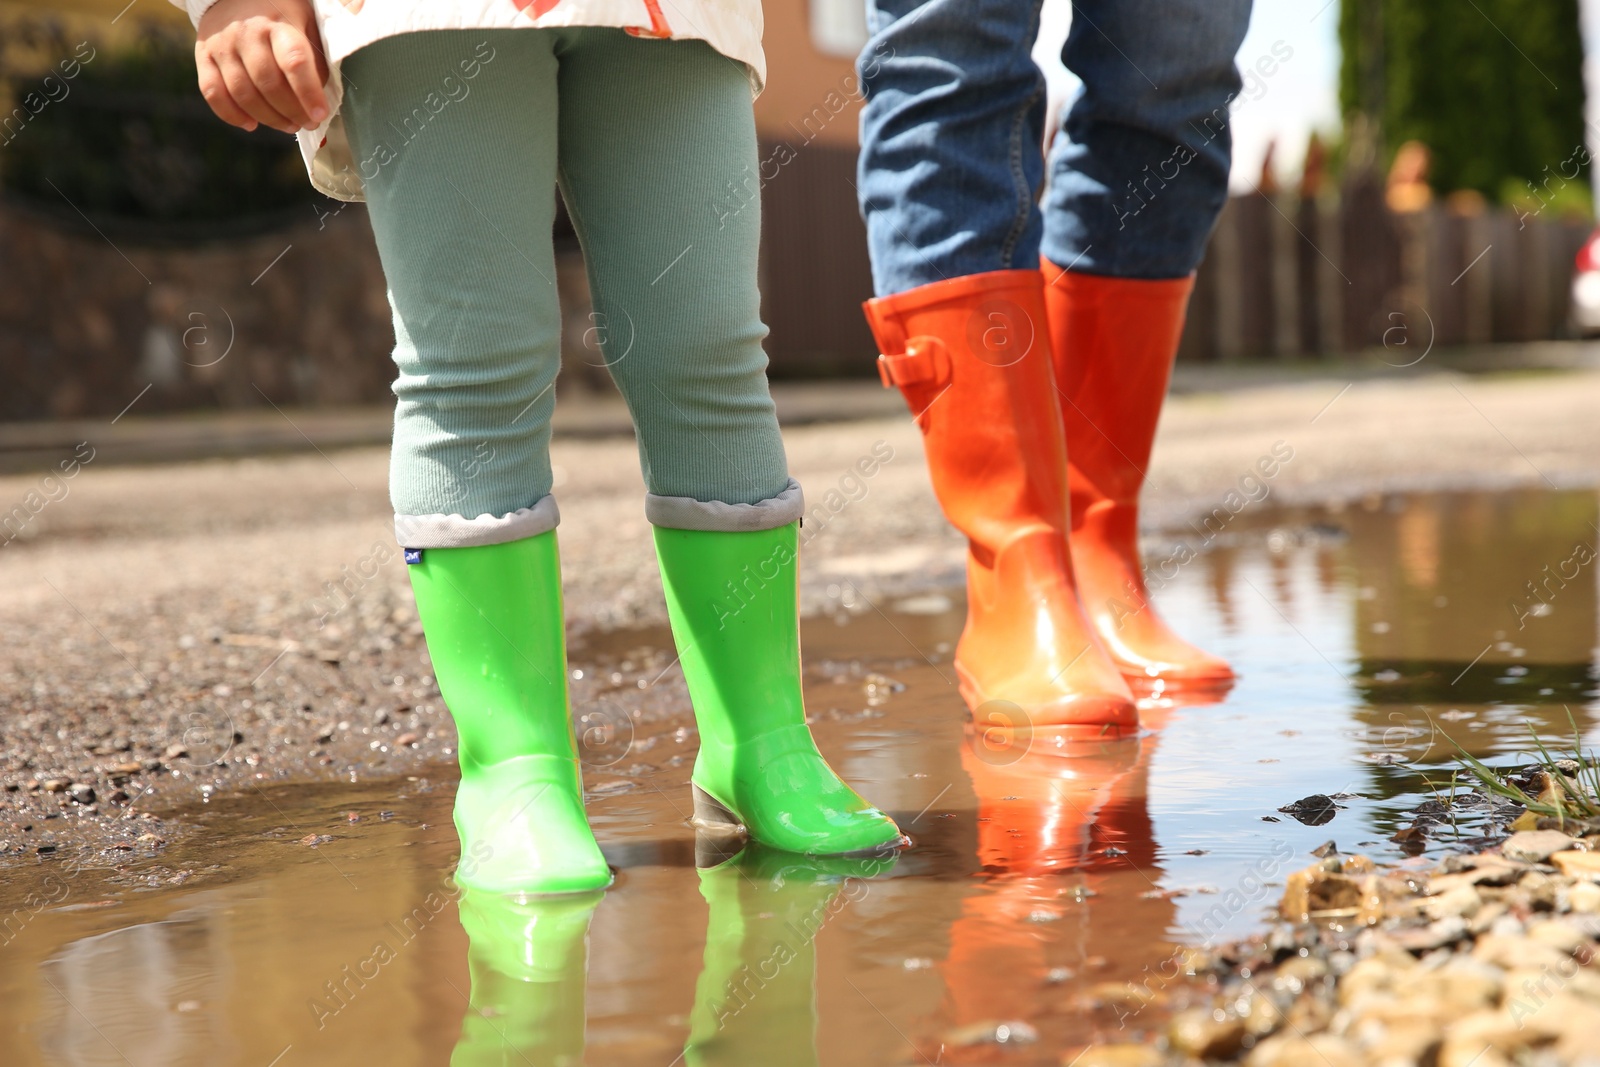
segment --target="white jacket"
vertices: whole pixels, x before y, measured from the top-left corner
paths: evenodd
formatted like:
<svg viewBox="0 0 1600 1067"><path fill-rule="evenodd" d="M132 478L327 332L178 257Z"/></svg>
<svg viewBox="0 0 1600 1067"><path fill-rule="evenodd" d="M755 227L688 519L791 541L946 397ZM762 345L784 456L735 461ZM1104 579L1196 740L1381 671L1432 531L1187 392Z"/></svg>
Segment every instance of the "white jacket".
<svg viewBox="0 0 1600 1067"><path fill-rule="evenodd" d="M418 30L578 26L611 26L642 37L704 40L719 52L746 65L753 94L760 92L767 72L761 43L763 18L760 0L312 0L329 67L328 94L331 115L316 129L296 133L312 184L326 195L351 202L366 199L357 166L347 140L340 111L342 84L339 73L341 61L364 45L389 36ZM197 28L203 14L218 0L171 0L176 6L186 9Z"/></svg>

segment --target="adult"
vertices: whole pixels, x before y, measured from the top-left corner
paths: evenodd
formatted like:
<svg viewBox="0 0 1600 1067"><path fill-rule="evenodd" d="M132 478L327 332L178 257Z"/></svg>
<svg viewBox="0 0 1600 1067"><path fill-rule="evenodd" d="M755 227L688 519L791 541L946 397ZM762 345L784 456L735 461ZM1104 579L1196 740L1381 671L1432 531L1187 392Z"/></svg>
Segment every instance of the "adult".
<svg viewBox="0 0 1600 1067"><path fill-rule="evenodd" d="M901 388L923 432L932 482L945 514L969 539L967 624L954 659L962 695L983 723L1136 728L1135 694L1227 686L1234 677L1227 663L1178 638L1150 606L1137 546L1137 504L1196 269L1225 198L1231 155L1227 109L1242 85L1234 61L1248 22L1250 0L1077 0L1061 60L1082 80L1082 91L1063 113L1045 175L1046 83L1031 55L1043 0L867 0L870 38L858 66L865 94L858 185L877 297L866 305L885 383Z"/></svg>

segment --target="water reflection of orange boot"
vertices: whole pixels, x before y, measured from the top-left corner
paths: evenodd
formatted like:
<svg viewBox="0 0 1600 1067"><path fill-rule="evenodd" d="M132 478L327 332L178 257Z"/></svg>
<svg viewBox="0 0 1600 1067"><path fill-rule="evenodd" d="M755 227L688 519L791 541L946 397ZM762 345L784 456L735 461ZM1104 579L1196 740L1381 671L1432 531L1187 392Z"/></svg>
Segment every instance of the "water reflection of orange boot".
<svg viewBox="0 0 1600 1067"><path fill-rule="evenodd" d="M581 1064L584 1050L588 928L603 893L522 898L465 889L459 903L460 919L469 938L470 1004L451 1062L452 1067L502 1067L506 1064L546 1067Z"/></svg>
<svg viewBox="0 0 1600 1067"><path fill-rule="evenodd" d="M1154 281L1098 276L1067 271L1043 261L1055 374L1061 393L1071 499L1071 547L1083 603L1110 655L1138 695L1159 682L1163 689L1227 689L1235 677L1227 662L1188 643L1169 627L1150 602L1138 547L1138 502L1186 312L1193 277ZM1282 456L1262 458L1274 474ZM1265 486L1253 471L1246 476Z"/></svg>
<svg viewBox="0 0 1600 1067"><path fill-rule="evenodd" d="M942 967L947 989L946 1015L957 1030L1002 1020L1026 1019L1035 1013L1050 967L1051 943L1060 940L1062 915L1081 910L1081 902L1071 898L1075 882L1059 876L1082 868L1088 861L1092 826L1116 784L1135 763L1140 738L1062 744L1020 743L1001 733L970 726L960 755L978 798L978 855L987 880L964 899L961 917L951 925L949 954ZM947 1048L946 1062L960 1062L975 1051Z"/></svg>
<svg viewBox="0 0 1600 1067"><path fill-rule="evenodd" d="M1145 766L1156 736L1058 744L1036 738L1021 744L1006 735L970 727L960 755L978 799L978 854L986 880L963 900L962 915L951 925L949 954L942 966L947 993L943 1012L948 1031L977 1042L976 1030L1000 1021L1059 1017L1075 991L1052 983L1051 971L1063 967L1077 977L1090 948L1101 909L1115 908L1152 920L1151 929L1131 935L1126 956L1146 951L1160 956L1170 903L1151 902L1115 887L1121 899L1109 900L1104 878L1091 873L1137 848L1141 862L1148 863L1153 851L1146 817L1144 843L1132 842L1129 830L1139 826L1130 809L1143 809ZM985 1062L996 1050L991 1046L958 1047L959 1042L946 1044L943 1063ZM1119 811L1113 859L1106 859L1103 820L1112 809Z"/></svg>

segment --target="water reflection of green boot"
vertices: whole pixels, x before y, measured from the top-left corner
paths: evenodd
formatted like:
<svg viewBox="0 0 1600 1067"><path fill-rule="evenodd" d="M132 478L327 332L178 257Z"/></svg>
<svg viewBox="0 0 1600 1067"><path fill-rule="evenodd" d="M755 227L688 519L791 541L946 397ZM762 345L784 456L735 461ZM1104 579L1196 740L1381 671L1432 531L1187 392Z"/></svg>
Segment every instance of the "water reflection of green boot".
<svg viewBox="0 0 1600 1067"><path fill-rule="evenodd" d="M805 720L801 688L798 610L798 522L778 528L754 531L702 531L656 527L654 534L671 624L700 732L700 747L692 777L697 825L728 831L743 827L750 837L769 846L803 854L836 855L897 847L904 840L893 819L870 805L835 774L818 751Z"/></svg>
<svg viewBox="0 0 1600 1067"><path fill-rule="evenodd" d="M452 1067L503 1067L508 1064L524 1064L528 1067L576 1067L583 1062L585 1027L586 938L593 911L603 895L598 892L550 897L519 898L470 890L464 891L459 904L461 922L469 937L470 1005L451 1061Z"/></svg>
<svg viewBox="0 0 1600 1067"><path fill-rule="evenodd" d="M463 849L456 875L458 883L485 890L537 893L583 892L607 886L612 876L586 821L576 746L569 713L559 559L554 530L534 537L496 545L422 550L422 560L408 567L438 686L458 728L461 775L453 813Z"/></svg>
<svg viewBox="0 0 1600 1067"><path fill-rule="evenodd" d="M887 873L896 857L816 858L778 852L752 842L738 856L699 870L701 892L710 909L703 966L697 985L690 1032L683 1059L687 1067L812 1067L816 1064L815 939L820 930L871 891L866 879Z"/></svg>

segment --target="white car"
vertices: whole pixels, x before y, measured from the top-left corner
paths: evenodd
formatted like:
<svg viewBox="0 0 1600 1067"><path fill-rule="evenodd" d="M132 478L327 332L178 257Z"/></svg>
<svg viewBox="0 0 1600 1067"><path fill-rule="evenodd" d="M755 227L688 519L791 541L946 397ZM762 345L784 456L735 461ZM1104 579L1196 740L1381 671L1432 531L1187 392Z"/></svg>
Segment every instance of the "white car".
<svg viewBox="0 0 1600 1067"><path fill-rule="evenodd" d="M1579 250L1575 258L1574 273L1571 288L1571 320L1574 331L1581 337L1600 335L1600 228L1597 228Z"/></svg>

